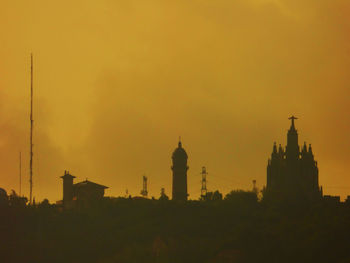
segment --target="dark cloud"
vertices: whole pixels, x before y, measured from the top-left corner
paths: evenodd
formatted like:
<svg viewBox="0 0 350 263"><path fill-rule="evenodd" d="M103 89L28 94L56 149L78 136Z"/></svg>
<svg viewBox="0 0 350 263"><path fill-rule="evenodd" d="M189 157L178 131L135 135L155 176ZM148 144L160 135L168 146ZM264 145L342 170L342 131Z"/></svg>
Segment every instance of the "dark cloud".
<svg viewBox="0 0 350 263"><path fill-rule="evenodd" d="M347 119L349 93L347 71L349 67L348 11L350 5L345 0L325 1L255 0L241 1L171 1L129 1L69 2L65 1L55 4L40 1L20 8L8 1L1 12L0 21L7 29L1 27L0 55L4 58L0 63L0 84L4 94L1 123L3 132L0 137L4 167L3 185L9 189L17 184L11 176L17 173L17 149L28 146L28 55L32 48L35 54L35 63L37 151L39 175L37 185L38 196L58 200L61 196L61 187L58 177L64 169L69 169L81 180L87 178L109 186L108 194L121 195L127 187L131 193L138 194L141 188L143 172L149 175L151 195L157 195L163 185L169 194L171 187L170 157L180 135L189 154L189 190L194 199L199 193L200 167L206 165L209 171L208 186L226 191L237 188L250 188L252 179L257 179L260 187L265 183L266 162L274 140L284 145L289 115L294 114L300 117L297 123L300 133L300 140L313 143L316 156L319 162L321 183L335 188L326 188L326 193L347 195L348 190L336 188L350 183L347 175L350 146L347 139L350 129Z"/></svg>

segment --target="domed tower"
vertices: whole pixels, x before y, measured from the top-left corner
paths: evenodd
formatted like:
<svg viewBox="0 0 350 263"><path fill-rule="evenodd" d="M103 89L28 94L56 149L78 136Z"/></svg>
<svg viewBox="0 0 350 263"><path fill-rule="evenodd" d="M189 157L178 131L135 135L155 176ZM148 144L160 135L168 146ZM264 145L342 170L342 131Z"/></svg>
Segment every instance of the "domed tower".
<svg viewBox="0 0 350 263"><path fill-rule="evenodd" d="M73 185L73 181L75 177L76 176L71 175L68 171L65 171L64 176L59 177L63 179L63 205L66 206L70 204L72 202L74 193Z"/></svg>
<svg viewBox="0 0 350 263"><path fill-rule="evenodd" d="M173 164L171 168L173 172L172 198L173 200L180 201L186 201L188 196L187 191L187 171L189 167L187 165L187 161L188 157L186 152L183 147L182 149L182 145L181 141L179 141L178 146L174 151L172 155L172 164Z"/></svg>

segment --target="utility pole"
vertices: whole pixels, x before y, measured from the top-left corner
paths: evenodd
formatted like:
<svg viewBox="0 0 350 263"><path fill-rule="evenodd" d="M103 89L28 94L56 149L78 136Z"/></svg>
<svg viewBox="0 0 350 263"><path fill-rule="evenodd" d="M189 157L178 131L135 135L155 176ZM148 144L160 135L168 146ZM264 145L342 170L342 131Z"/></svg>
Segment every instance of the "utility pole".
<svg viewBox="0 0 350 263"><path fill-rule="evenodd" d="M22 178L22 174L21 176L22 170L22 164L21 155L21 151L19 154L19 193L20 197L22 195L21 191L22 189L21 190Z"/></svg>
<svg viewBox="0 0 350 263"><path fill-rule="evenodd" d="M141 195L146 198L148 194L147 187L147 177L145 176L143 176L143 189L141 191Z"/></svg>
<svg viewBox="0 0 350 263"><path fill-rule="evenodd" d="M33 185L33 121L34 123L33 116L33 54L31 54L31 95L30 114L30 180L29 178L30 186L30 204L32 204Z"/></svg>
<svg viewBox="0 0 350 263"><path fill-rule="evenodd" d="M201 173L202 177L201 184L202 182L201 193L201 198L204 199L206 197L207 193L207 189L206 184L207 182L206 177L208 173L206 171L206 167L203 166L202 168L202 172Z"/></svg>

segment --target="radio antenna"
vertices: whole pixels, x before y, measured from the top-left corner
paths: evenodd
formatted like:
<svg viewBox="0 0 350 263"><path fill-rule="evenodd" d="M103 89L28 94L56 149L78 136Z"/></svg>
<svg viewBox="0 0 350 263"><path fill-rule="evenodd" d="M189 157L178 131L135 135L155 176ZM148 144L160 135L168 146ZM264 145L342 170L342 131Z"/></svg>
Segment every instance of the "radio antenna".
<svg viewBox="0 0 350 263"><path fill-rule="evenodd" d="M33 115L33 55L31 52L31 95L30 114L30 181L29 179L30 185L30 204L32 204L33 186L33 122L34 124Z"/></svg>

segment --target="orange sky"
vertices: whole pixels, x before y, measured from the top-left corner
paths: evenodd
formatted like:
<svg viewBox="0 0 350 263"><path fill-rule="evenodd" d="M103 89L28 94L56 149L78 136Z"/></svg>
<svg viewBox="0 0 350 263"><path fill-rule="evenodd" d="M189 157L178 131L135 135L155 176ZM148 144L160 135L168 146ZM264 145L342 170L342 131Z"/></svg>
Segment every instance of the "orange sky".
<svg viewBox="0 0 350 263"><path fill-rule="evenodd" d="M60 177L66 169L77 177L77 181L86 179L109 186L106 195L122 196L127 188L132 195L138 195L142 186L142 174L149 176L149 194L158 197L162 186L171 195L171 154L177 144L179 134L189 155L188 179L190 198L197 199L200 192L200 172L203 165L207 166L209 191L218 189L224 193L237 188L250 189L254 178L260 188L266 183L266 165L274 140L285 145L289 122L287 118L293 114L300 118L296 123L299 133L300 143L311 142L320 170L319 178L325 194L350 195L350 98L349 76L350 60L350 2L346 0L179 0L175 1L153 0L101 0L51 1L1 0L0 16L0 187L18 190L18 165L19 151L23 151L23 188L26 195L29 191L29 116L30 52L34 52L35 66L35 79L34 194L39 201L46 197L54 201L62 198L62 183Z"/></svg>

